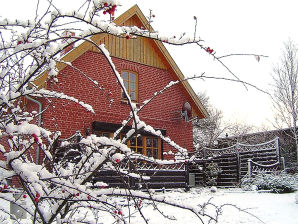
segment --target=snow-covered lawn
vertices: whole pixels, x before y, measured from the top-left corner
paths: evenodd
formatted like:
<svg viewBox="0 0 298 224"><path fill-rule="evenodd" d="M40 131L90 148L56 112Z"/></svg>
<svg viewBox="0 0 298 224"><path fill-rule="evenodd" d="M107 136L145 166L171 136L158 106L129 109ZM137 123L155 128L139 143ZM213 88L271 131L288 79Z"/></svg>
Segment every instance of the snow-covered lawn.
<svg viewBox="0 0 298 224"><path fill-rule="evenodd" d="M215 193L211 193L209 189L205 188L194 188L190 192L176 191L166 192L165 195L173 199L182 203L192 204L194 205L201 204L207 201L212 197L212 202L217 205L226 204L233 204L242 209L246 209L246 211L254 215L250 215L240 211L236 208L231 206L224 207L218 223L229 224L255 224L259 223L274 224L298 224L298 204L295 203L295 193L282 194L251 192L245 192L240 189L220 189ZM191 212L175 208L162 205L160 207L165 214L175 216L177 221L168 220L163 218L158 212L153 213L152 209L147 208L144 212L151 220L152 223L159 223L168 224L173 223L177 224L196 223L201 223Z"/></svg>
<svg viewBox="0 0 298 224"><path fill-rule="evenodd" d="M193 188L190 192L185 192L182 190L176 190L168 191L164 193L160 192L156 194L162 194L182 204L193 205L202 204L212 198L211 202L217 205L226 204L232 204L254 215L251 215L239 210L232 206L223 207L222 214L219 219L218 223L229 224L256 224L260 223L273 224L298 224L298 204L295 203L295 193L279 194L263 192L246 192L239 189L218 189L215 193L211 193L209 188ZM165 205L159 204L160 210L164 212L165 215L173 216L178 220L170 220L166 219L150 206L147 206L145 202L142 210L145 216L150 219L149 223L175 224L200 223L199 219L194 216L191 212L177 208L175 208ZM100 223L111 223L115 222L115 219L109 215L100 216ZM130 222L136 224L145 223L138 214L134 214L134 216ZM128 215L128 211L123 206L123 213ZM20 223L30 223L29 220L24 220ZM116 199L119 202L125 204L124 200ZM212 209L210 208L205 212L212 213ZM0 201L1 205L4 201Z"/></svg>

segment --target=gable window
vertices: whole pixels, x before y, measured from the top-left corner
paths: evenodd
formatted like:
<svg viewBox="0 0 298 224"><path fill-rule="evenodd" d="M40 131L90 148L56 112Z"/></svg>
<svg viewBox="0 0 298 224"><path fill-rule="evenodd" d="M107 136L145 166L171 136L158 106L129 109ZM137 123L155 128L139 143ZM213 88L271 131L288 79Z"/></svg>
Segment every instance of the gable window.
<svg viewBox="0 0 298 224"><path fill-rule="evenodd" d="M128 93L129 94L132 101L137 101L138 97L138 93L137 88L138 90L137 81L137 74L133 72L127 71L123 71L122 73L122 77L124 84L125 87ZM122 93L122 99L127 99L123 91Z"/></svg>

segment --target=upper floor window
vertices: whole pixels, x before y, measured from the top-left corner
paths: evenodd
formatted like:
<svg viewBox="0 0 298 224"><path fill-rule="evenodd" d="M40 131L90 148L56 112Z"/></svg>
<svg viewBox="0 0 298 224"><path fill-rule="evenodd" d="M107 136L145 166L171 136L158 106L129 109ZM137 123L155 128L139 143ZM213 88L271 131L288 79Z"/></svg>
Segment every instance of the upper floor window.
<svg viewBox="0 0 298 224"><path fill-rule="evenodd" d="M122 76L124 84L124 85L128 93L129 94L132 101L137 101L138 97L138 93L137 78L137 74L134 73L129 71L124 71L122 72ZM122 92L122 99L126 99L124 92Z"/></svg>

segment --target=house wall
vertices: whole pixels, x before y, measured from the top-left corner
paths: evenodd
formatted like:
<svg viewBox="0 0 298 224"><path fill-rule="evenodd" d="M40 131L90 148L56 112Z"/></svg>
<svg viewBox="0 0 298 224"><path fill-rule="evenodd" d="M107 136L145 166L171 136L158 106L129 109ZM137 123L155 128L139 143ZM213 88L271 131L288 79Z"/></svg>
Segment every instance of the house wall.
<svg viewBox="0 0 298 224"><path fill-rule="evenodd" d="M74 97L92 106L96 114L87 111L78 104L64 100L51 99L44 102L44 107L48 107L47 111L43 113L43 126L51 131L60 130L63 138L69 137L79 129L83 135L88 127L92 131L92 122L96 121L121 124L120 123L129 116L129 105L121 100L121 90L112 71L103 55L97 52L92 51L88 51L71 63L76 67L85 73L91 78L99 83L103 90L99 90L94 84L78 71L68 66L61 71L58 76L59 83L48 82L48 89L58 91ZM139 115L142 120L155 128L166 130L166 135L182 147L186 148L190 151L193 151L192 124L181 119L180 113L183 103L188 100L182 90L181 86L177 85L166 91L151 102L144 109ZM154 93L160 90L173 80L172 75L168 70L153 67L113 57L113 61L118 71L127 70L132 70L138 74L139 105L145 100L153 96ZM163 148L165 152L173 150L169 145L164 144ZM113 99L113 103L109 104L111 99Z"/></svg>

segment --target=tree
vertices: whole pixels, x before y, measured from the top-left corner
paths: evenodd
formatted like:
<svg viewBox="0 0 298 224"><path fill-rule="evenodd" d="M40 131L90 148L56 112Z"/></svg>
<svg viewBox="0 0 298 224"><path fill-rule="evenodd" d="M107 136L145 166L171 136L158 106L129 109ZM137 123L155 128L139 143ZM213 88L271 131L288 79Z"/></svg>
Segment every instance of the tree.
<svg viewBox="0 0 298 224"><path fill-rule="evenodd" d="M99 183L95 186L90 182L98 170L109 168L117 171L120 176L133 176L141 181L145 179L137 170L123 171L122 165L139 160L144 160L160 166L167 164L172 165L177 162L155 160L133 152L126 144L128 140L137 135L139 131L143 129L158 137L175 148L177 152L175 156L180 157L182 163L189 161L187 150L176 144L169 138L164 136L141 120L139 112L154 99L179 82L172 82L143 103L139 108L133 103L113 62L104 45L99 46L91 40L93 35L106 34L128 39L142 37L153 39L174 45L196 44L201 49L223 64L210 47L204 46L202 40L196 36L189 38L183 34L177 38L160 36L155 32L134 27L117 26L105 17L113 17L114 11L121 5L115 0L88 0L82 2L82 6L76 11L64 12L48 1L48 6L45 12L39 15L38 4L35 19L25 21L4 19L0 21L0 76L0 131L1 143L0 147L1 155L0 171L1 189L0 197L21 207L28 212L34 223L100 223L99 217L104 213L108 213L118 223L128 223L136 211L140 214L144 222L148 224L148 218L142 211L139 200L145 200L167 218L172 219L161 211L156 203L161 203L192 211L202 223L204 218L216 221L222 206L217 207L209 202L199 206L187 206L163 197L156 195L152 191L142 192L131 189L127 183L123 180L127 187L123 189L107 188L105 183ZM60 57L61 52L73 45L82 41L88 42L104 55L107 63L113 71L113 75L127 99L130 107L130 112L120 129L115 132L113 138L99 137L92 135L82 139L80 135L75 136L78 141L74 143L60 139L60 131L53 133L31 122L43 112L34 113L26 110L23 106L24 98L29 97L53 98L64 99L75 102L90 112L94 112L93 108L76 98L57 92L37 88L32 81L47 71L52 82L58 82L57 64L63 63L76 69L72 64L62 61ZM62 148L75 152L80 148L80 158L73 163L65 163L57 158L57 150ZM133 127L120 142L119 133L130 121ZM43 152L44 157L40 164L35 163L35 151L36 147ZM82 74L103 93L109 90L102 89L99 83L92 79L86 74ZM16 178L20 184L20 188L8 185L7 179ZM9 195L1 194L6 190L22 195L16 199ZM209 204L217 210L211 214L206 213L206 208ZM29 198L32 203L22 204L21 198ZM69 32L76 31L76 35L64 36L65 31ZM1 211L10 214L6 207L0 207ZM119 202L115 197L122 197L125 202ZM154 17L150 13L149 24ZM16 217L11 217L17 221Z"/></svg>
<svg viewBox="0 0 298 224"><path fill-rule="evenodd" d="M284 44L284 48L281 59L280 58L280 63L275 66L273 70L273 105L276 111L275 122L276 126L280 129L286 124L286 127L291 129L291 136L295 142L296 152L296 160L298 163L298 141L297 137L298 133L297 123L298 113L298 53L296 45L293 41L289 40L288 42Z"/></svg>
<svg viewBox="0 0 298 224"><path fill-rule="evenodd" d="M204 147L213 148L215 147L215 143L218 137L222 135L226 130L227 128L223 123L222 117L223 115L222 111L219 110L213 107L210 103L209 97L207 96L205 92L201 92L197 94L200 100L206 109L209 115L209 117L202 119L198 119L194 121L193 120L194 128L194 139L195 149L198 150Z"/></svg>
<svg viewBox="0 0 298 224"><path fill-rule="evenodd" d="M223 119L223 112L210 104L209 98L205 92L197 94L200 100L208 112L209 117L202 119L198 119L193 121L194 125L194 142L196 150L200 150L200 149L205 147L210 148L215 148L219 147L217 143L218 138L222 138L232 136L240 142L243 143L241 137L256 129L252 126L241 122L225 122Z"/></svg>

